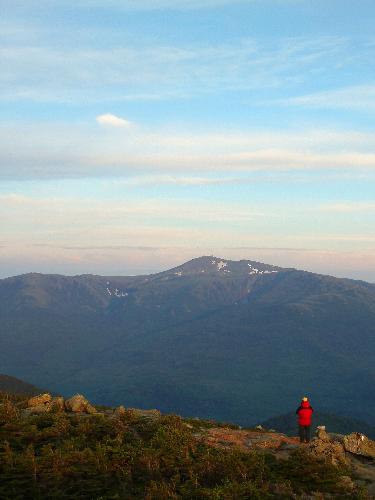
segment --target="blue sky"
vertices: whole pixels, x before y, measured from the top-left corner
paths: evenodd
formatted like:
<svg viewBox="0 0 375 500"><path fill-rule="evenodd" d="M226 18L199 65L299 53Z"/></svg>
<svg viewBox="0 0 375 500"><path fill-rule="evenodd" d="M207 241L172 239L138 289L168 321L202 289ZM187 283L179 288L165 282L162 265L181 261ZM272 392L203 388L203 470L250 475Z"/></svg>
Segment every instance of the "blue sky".
<svg viewBox="0 0 375 500"><path fill-rule="evenodd" d="M266 0L78 0L71 2L52 0L0 0L0 217L0 276L6 276L32 271L65 273L130 274L159 271L199 255L210 254L232 259L245 258L330 274L375 281L375 37L374 33L375 7L374 1Z"/></svg>

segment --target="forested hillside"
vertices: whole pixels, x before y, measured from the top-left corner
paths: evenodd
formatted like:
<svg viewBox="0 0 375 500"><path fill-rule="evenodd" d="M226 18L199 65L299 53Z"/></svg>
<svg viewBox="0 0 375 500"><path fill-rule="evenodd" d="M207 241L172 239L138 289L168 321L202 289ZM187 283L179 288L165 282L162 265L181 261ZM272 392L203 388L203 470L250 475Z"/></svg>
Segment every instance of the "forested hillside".
<svg viewBox="0 0 375 500"><path fill-rule="evenodd" d="M163 411L235 422L250 425L294 409L303 394L308 394L314 406L321 411L355 417L374 425L375 401L371 396L375 381L375 285L247 261L236 262L203 256L171 270L154 275L127 277L73 276L29 274L0 281L0 365L3 371L64 395L78 389L95 402L113 405L120 404L142 408L156 407Z"/></svg>

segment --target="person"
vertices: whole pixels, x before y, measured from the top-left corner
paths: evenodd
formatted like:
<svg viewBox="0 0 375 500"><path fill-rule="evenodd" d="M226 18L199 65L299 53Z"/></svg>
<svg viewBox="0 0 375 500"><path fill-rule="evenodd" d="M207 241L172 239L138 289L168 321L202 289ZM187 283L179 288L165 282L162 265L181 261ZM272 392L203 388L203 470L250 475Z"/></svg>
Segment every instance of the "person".
<svg viewBox="0 0 375 500"><path fill-rule="evenodd" d="M313 410L307 397L306 396L302 398L301 405L297 408L296 413L298 415L299 435L301 443L306 442L307 444L310 440L310 434L312 419Z"/></svg>

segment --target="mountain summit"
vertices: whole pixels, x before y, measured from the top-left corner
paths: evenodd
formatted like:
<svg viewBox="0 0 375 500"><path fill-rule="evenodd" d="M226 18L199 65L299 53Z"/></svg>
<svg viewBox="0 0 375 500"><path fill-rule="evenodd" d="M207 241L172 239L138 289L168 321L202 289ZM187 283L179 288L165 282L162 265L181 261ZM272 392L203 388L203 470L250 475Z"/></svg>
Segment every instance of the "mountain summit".
<svg viewBox="0 0 375 500"><path fill-rule="evenodd" d="M375 285L243 260L235 261L205 255L162 273L143 276L72 276L29 274L0 280L0 365L4 371L64 395L78 389L96 403L123 404L141 408L155 407L165 412L174 412L250 424L290 411L304 393L308 393L314 405L327 412L359 418L374 424L375 402L370 396L375 383Z"/></svg>
<svg viewBox="0 0 375 500"><path fill-rule="evenodd" d="M178 276L193 274L206 273L212 274L217 272L238 275L257 275L277 273L277 272L282 270L282 268L248 260L235 261L219 258L212 256L203 256L192 260L167 272L168 273L173 273Z"/></svg>

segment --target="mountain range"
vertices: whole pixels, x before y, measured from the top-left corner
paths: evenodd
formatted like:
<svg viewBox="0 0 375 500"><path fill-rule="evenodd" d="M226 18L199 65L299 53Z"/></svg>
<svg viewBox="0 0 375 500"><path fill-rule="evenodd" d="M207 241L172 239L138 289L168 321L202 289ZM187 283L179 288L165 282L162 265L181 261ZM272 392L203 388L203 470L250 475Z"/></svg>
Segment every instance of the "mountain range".
<svg viewBox="0 0 375 500"><path fill-rule="evenodd" d="M244 260L234 261L208 256L198 258L170 270L149 276L106 277L90 275L72 276L28 274L0 280L0 370L63 394L79 390L95 403L113 405L121 404L141 408L156 407L162 411L235 422L246 426L294 409L303 395L308 394L314 407L320 411L357 418L375 426L375 401L373 389L375 385L375 284L338 278Z"/></svg>

